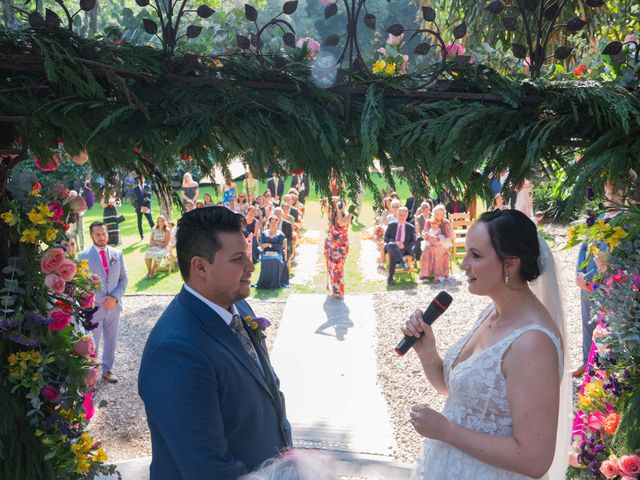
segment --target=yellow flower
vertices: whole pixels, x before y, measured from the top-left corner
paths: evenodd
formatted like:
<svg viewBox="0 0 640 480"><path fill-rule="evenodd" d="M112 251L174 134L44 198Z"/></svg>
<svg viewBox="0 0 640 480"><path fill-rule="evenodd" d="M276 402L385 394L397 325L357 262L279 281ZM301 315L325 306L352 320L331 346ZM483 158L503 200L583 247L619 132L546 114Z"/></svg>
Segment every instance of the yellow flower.
<svg viewBox="0 0 640 480"><path fill-rule="evenodd" d="M107 456L105 452L102 448L99 448L96 452L93 458L93 461L96 462L102 463L106 461L107 461Z"/></svg>
<svg viewBox="0 0 640 480"><path fill-rule="evenodd" d="M257 322L256 321L252 321L250 324L251 328L254 330L256 330L258 327L259 326Z"/></svg>
<svg viewBox="0 0 640 480"><path fill-rule="evenodd" d="M587 250L587 254L590 255L597 256L599 252L599 250L595 244L589 244Z"/></svg>
<svg viewBox="0 0 640 480"><path fill-rule="evenodd" d="M27 215L30 221L34 224L38 225L46 223L46 216L41 212L40 212L38 208L35 208L30 211Z"/></svg>
<svg viewBox="0 0 640 480"><path fill-rule="evenodd" d="M383 60L380 60L376 61L372 69L372 71L375 75L384 71L386 66L386 62Z"/></svg>
<svg viewBox="0 0 640 480"><path fill-rule="evenodd" d="M396 69L396 64L394 63L388 63L385 69L385 73L392 75L395 73Z"/></svg>
<svg viewBox="0 0 640 480"><path fill-rule="evenodd" d="M48 205L44 204L40 204L37 208L40 213L44 216L49 218L54 216L56 214L49 209Z"/></svg>
<svg viewBox="0 0 640 480"><path fill-rule="evenodd" d="M17 361L18 361L17 357L15 353L13 353L9 355L8 360L10 365L16 365Z"/></svg>
<svg viewBox="0 0 640 480"><path fill-rule="evenodd" d="M18 220L15 214L11 211L8 211L1 214L0 213L0 218L6 223L10 226L15 226L18 222Z"/></svg>
<svg viewBox="0 0 640 480"><path fill-rule="evenodd" d="M42 359L40 353L36 351L31 351L30 350L29 355L32 361L36 363L40 363Z"/></svg>
<svg viewBox="0 0 640 480"><path fill-rule="evenodd" d="M87 462L81 457L77 459L78 463L77 468L77 473L88 473L90 466L91 465Z"/></svg>
<svg viewBox="0 0 640 480"><path fill-rule="evenodd" d="M24 230L21 237L19 241L25 243L30 243L35 244L39 234L38 230L30 228Z"/></svg>
<svg viewBox="0 0 640 480"><path fill-rule="evenodd" d="M47 241L52 242L56 239L58 234L58 230L55 228L48 228L45 234L45 237Z"/></svg>
<svg viewBox="0 0 640 480"><path fill-rule="evenodd" d="M217 68L222 68L223 64L220 60L216 58L214 61L214 66Z"/></svg>
<svg viewBox="0 0 640 480"><path fill-rule="evenodd" d="M581 409L585 409L591 406L592 402L591 398L588 397L581 394L578 394L579 399L578 401L578 405Z"/></svg>
<svg viewBox="0 0 640 480"><path fill-rule="evenodd" d="M567 230L567 234L568 240L569 243L573 243L575 241L576 235L576 230L574 226L570 226Z"/></svg>
<svg viewBox="0 0 640 480"><path fill-rule="evenodd" d="M591 399L604 398L605 394L602 385L600 381L594 380L585 386L585 395L591 398Z"/></svg>

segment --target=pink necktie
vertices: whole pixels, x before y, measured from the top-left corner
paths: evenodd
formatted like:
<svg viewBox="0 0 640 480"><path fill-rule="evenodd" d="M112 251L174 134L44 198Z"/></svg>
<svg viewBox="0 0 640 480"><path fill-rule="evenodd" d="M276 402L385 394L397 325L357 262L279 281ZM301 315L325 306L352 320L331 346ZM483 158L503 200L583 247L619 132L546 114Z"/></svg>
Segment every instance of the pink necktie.
<svg viewBox="0 0 640 480"><path fill-rule="evenodd" d="M403 241L404 225L405 224L398 224L397 234L396 237L396 241L402 242Z"/></svg>
<svg viewBox="0 0 640 480"><path fill-rule="evenodd" d="M102 260L102 264L105 271L106 276L108 276L109 271L109 267L105 250L100 250L100 253L99 251Z"/></svg>

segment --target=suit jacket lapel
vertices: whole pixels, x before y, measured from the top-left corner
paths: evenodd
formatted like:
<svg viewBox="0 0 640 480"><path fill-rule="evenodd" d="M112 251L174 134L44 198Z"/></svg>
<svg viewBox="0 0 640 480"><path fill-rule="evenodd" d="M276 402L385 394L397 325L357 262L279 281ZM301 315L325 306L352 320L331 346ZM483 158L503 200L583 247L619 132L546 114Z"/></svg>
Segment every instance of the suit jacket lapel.
<svg viewBox="0 0 640 480"><path fill-rule="evenodd" d="M226 349L233 354L236 358L251 375L264 389L275 403L279 403L274 396L272 391L267 384L264 377L256 364L245 351L239 340L223 319L204 303L187 291L182 289L178 296L180 302L199 319L204 329L209 335ZM256 348L260 356L260 349ZM250 338L253 336L249 334Z"/></svg>

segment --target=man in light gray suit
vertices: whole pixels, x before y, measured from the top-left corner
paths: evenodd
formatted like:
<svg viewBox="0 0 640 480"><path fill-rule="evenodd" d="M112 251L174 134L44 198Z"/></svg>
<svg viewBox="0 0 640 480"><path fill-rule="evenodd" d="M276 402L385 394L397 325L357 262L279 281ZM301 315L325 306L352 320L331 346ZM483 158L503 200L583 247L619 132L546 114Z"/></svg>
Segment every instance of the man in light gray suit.
<svg viewBox="0 0 640 480"><path fill-rule="evenodd" d="M101 338L104 335L104 341L102 359L102 376L108 383L116 383L118 378L112 371L114 363L120 313L123 309L122 300L128 281L127 274L122 251L108 246L108 234L106 225L102 222L93 222L90 226L90 235L94 245L78 255L78 260L88 260L88 265L91 272L100 278L100 287L96 294L96 304L99 308L92 318L98 325L93 333L97 353Z"/></svg>

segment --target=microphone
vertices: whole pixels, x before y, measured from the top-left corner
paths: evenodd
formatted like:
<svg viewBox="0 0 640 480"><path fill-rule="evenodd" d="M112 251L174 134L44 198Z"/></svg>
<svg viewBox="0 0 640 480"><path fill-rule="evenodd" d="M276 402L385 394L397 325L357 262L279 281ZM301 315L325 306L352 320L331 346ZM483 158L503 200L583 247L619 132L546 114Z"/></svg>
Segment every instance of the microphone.
<svg viewBox="0 0 640 480"><path fill-rule="evenodd" d="M430 325L449 307L453 299L447 292L441 291L430 304L422 316L423 321L427 324ZM418 339L418 337L405 335L404 339L398 344L395 350L398 355L403 356L414 344Z"/></svg>

